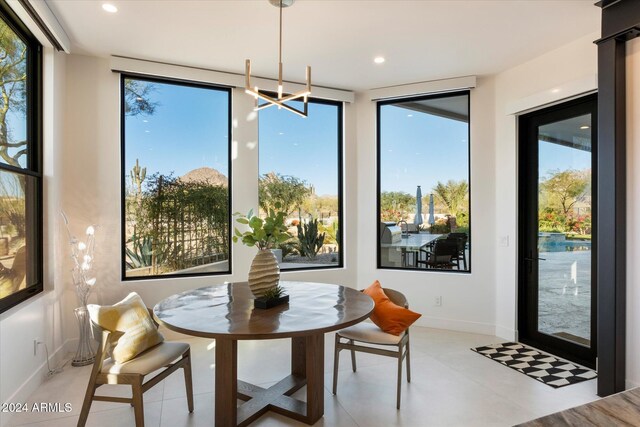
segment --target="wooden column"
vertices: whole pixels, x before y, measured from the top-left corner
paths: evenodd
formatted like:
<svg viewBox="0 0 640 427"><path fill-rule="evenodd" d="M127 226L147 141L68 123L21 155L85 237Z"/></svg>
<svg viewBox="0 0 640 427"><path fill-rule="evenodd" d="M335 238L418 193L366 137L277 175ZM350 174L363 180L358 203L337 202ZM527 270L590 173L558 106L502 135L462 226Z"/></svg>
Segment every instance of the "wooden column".
<svg viewBox="0 0 640 427"><path fill-rule="evenodd" d="M598 92L597 207L597 257L596 268L598 291L598 395L602 397L625 390L626 358L626 214L626 80L625 70L626 42L640 35L640 3L636 0L603 0L597 4L602 8L602 37L598 42Z"/></svg>

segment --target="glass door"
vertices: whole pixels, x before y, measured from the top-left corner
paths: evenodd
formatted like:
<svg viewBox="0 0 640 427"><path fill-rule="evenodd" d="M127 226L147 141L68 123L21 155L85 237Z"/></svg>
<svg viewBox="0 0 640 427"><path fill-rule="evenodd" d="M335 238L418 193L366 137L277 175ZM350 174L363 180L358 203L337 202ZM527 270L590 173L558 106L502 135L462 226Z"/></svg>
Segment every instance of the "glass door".
<svg viewBox="0 0 640 427"><path fill-rule="evenodd" d="M519 160L520 215L519 250L519 338L522 342L590 367L595 367L596 331L595 240L595 181L596 117L597 107L595 94L520 117Z"/></svg>

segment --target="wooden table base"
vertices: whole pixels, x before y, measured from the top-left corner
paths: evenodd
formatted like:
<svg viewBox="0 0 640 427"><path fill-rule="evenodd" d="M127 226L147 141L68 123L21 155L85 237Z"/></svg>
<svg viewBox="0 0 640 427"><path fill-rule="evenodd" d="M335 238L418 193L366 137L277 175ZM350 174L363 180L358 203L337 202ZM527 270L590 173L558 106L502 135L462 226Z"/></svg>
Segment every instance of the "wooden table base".
<svg viewBox="0 0 640 427"><path fill-rule="evenodd" d="M232 339L216 339L215 355L216 359L215 382L215 427L226 427L247 426L268 411L272 411L296 420L312 425L322 417L324 412L324 333L292 338L291 374L267 389L237 379L237 341ZM306 402L289 397L306 385ZM245 401L238 408L237 399Z"/></svg>

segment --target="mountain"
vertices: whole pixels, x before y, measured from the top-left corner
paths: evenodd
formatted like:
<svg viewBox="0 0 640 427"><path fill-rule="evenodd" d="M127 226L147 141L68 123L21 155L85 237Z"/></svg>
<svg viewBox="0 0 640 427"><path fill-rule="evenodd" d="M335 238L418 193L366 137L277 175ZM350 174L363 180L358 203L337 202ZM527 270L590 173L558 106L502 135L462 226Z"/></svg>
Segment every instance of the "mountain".
<svg viewBox="0 0 640 427"><path fill-rule="evenodd" d="M180 181L185 183L194 182L202 182L207 183L211 185L219 185L227 188L228 182L227 177L218 171L212 168L206 167L202 167L191 171L179 178Z"/></svg>

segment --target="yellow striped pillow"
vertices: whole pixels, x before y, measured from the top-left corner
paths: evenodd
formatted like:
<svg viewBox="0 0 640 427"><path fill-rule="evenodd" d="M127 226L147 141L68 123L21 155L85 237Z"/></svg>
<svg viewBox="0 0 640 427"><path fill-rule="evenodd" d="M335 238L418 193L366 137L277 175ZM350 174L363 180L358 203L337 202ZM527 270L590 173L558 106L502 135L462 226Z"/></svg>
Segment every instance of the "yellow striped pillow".
<svg viewBox="0 0 640 427"><path fill-rule="evenodd" d="M111 355L116 363L123 363L133 358L144 351L162 342L164 338L155 325L141 297L133 291L123 300L111 306L102 306L91 304L87 306L91 320L102 328L111 332Z"/></svg>

